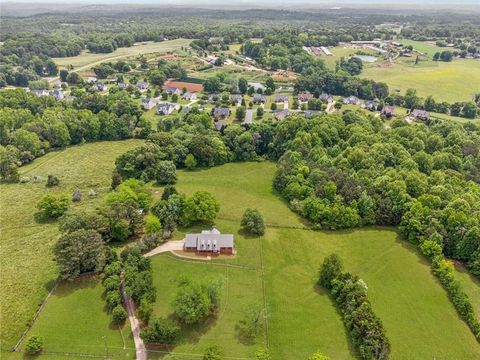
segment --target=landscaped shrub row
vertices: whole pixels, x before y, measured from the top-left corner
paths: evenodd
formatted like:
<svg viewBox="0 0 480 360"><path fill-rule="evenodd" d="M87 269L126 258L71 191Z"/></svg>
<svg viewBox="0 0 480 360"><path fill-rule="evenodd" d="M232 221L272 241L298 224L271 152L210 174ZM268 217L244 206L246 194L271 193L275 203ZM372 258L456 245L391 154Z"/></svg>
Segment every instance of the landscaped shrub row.
<svg viewBox="0 0 480 360"><path fill-rule="evenodd" d="M463 291L460 282L454 278L454 267L452 262L444 258L442 254L442 247L436 242L432 240L426 240L420 247L424 255L430 258L432 262L432 268L433 272L447 291L450 298L456 309L462 318L467 324L478 341L480 342L480 323L476 317L473 307L467 294Z"/></svg>
<svg viewBox="0 0 480 360"><path fill-rule="evenodd" d="M127 319L127 314L125 310L122 305L121 278L120 279L122 269L120 261L115 261L105 266L104 271L105 277L103 281L103 285L105 289L105 299L108 310L112 315L114 323L118 325L123 323Z"/></svg>
<svg viewBox="0 0 480 360"><path fill-rule="evenodd" d="M353 343L357 349L359 354L362 359L387 359L390 351L390 344L387 338L381 321L374 313L367 296L368 287L362 279L349 273L342 273L342 264L340 259L335 253L326 258L320 270L319 284L324 287L331 290L331 294L342 314L345 325Z"/></svg>

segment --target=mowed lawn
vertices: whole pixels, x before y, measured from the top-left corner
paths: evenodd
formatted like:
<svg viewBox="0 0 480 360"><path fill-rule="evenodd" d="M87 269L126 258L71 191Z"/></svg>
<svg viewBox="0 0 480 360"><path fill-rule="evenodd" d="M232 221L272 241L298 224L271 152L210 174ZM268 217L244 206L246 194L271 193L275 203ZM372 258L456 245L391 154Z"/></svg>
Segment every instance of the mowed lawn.
<svg viewBox="0 0 480 360"><path fill-rule="evenodd" d="M102 356L108 354L110 358L121 359L135 359L135 348L128 321L122 329L112 323L111 317L105 309L104 290L99 277L90 277L86 276L70 282L62 282L57 288L49 299L44 309L28 335L41 335L44 340L44 351L48 353L59 353L56 357L62 357L61 353L88 354Z"/></svg>
<svg viewBox="0 0 480 360"><path fill-rule="evenodd" d="M340 232L323 232L307 230L303 223L272 190L272 180L276 166L270 162L257 163L234 163L210 169L191 172L180 171L177 189L190 194L198 190L209 190L220 202L221 208L217 223L221 231L234 233L239 252L248 251L253 252L254 247L238 234L239 222L245 207L256 207L263 213L269 226L266 233L262 239L265 270L266 295L268 314L268 340L275 359L303 359L318 349L333 359L348 359L355 356L350 344L340 316L327 294L315 286L318 275L318 269L325 256L335 251L344 259L346 270L363 277L369 287L369 296L375 311L382 320L392 345L392 359L432 358L443 359L476 359L480 357L480 347L464 322L460 320L445 291L431 273L429 265L413 246L400 240L396 232L389 228L371 228ZM480 292L474 292L478 286L470 278L463 276L462 280L466 285L475 305L480 301ZM168 281L159 269L163 284ZM200 270L204 264L192 264ZM172 309L160 310L165 315ZM231 262L243 263L232 257ZM247 242L246 250L240 249ZM178 278L176 271L171 277Z"/></svg>
<svg viewBox="0 0 480 360"><path fill-rule="evenodd" d="M208 346L217 345L222 346L225 351L225 355L231 357L252 358L257 348L265 343L265 334L260 334L254 341L243 339L237 327L243 316L245 309L252 304L263 306L262 280L260 269L233 267L229 267L217 262L200 262L184 261L169 254L163 254L152 257L152 263L154 278L154 283L157 289L157 298L154 310L154 316L169 317L173 316L174 309L172 304L178 289L178 280L184 277L199 281L213 279L221 281L220 300L220 306L216 316L199 325L186 327L182 329L179 341L171 350L169 355L165 357L163 352L157 353L158 349L150 348L149 358L178 359L177 354L188 354L193 358L200 357ZM236 234L236 241L248 241L258 245L259 239L240 240ZM222 229L229 231L223 224L219 224Z"/></svg>
<svg viewBox="0 0 480 360"><path fill-rule="evenodd" d="M136 43L133 46L120 48L111 53L91 53L85 50L82 54L72 57L52 58L60 68L64 68L69 65L73 65L75 70L86 70L88 67L99 64L106 61L116 61L123 58L132 57L144 54L166 52L179 50L184 46L188 46L192 40L188 39L177 39L159 42L152 42L152 41Z"/></svg>
<svg viewBox="0 0 480 360"><path fill-rule="evenodd" d="M0 184L0 201L1 205L0 220L1 243L0 250L1 269L0 274L0 311L2 315L0 334L3 348L7 349L13 347L47 294L52 287L57 276L57 272L51 249L57 240L59 234L56 223L37 223L34 218L36 210L35 205L42 196L48 193L66 193L71 195L75 188L79 188L84 196L81 202L70 207L74 208L92 210L103 201L103 197L110 189L111 175L116 157L128 150L141 144L142 140L129 140L125 141L92 143L68 148L64 150L50 153L21 168L20 172L22 176L40 176L43 180L37 183L15 184ZM45 187L46 179L50 173L60 178L60 186L52 188ZM97 193L97 197L89 198L88 193L91 188Z"/></svg>
<svg viewBox="0 0 480 360"><path fill-rule="evenodd" d="M431 95L438 101L446 101L451 102L472 100L473 95L479 91L480 77L480 61L471 59L456 59L451 62L435 62L431 61L425 62L420 62L417 66L401 62L397 63L391 67L387 68L381 68L374 65L366 67L360 76L378 81L386 82L389 86L391 92L399 90L403 93L409 88L413 88L417 90L418 95L424 97Z"/></svg>

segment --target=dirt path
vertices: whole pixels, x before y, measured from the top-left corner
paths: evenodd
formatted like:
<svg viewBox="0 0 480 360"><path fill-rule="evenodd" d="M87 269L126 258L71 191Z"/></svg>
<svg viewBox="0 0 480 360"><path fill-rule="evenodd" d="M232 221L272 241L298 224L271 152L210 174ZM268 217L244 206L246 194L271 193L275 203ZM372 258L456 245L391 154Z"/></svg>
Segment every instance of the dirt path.
<svg viewBox="0 0 480 360"><path fill-rule="evenodd" d="M145 345L143 341L140 336L140 324L138 320L135 315L135 307L133 301L127 294L124 289L124 285L122 283L122 292L130 323L136 350L136 360L147 360L147 353Z"/></svg>
<svg viewBox="0 0 480 360"><path fill-rule="evenodd" d="M182 250L183 248L184 241L182 240L178 240L180 241L169 241L153 249L149 252L143 255L146 257L150 257L161 253L167 252L171 252L177 250Z"/></svg>

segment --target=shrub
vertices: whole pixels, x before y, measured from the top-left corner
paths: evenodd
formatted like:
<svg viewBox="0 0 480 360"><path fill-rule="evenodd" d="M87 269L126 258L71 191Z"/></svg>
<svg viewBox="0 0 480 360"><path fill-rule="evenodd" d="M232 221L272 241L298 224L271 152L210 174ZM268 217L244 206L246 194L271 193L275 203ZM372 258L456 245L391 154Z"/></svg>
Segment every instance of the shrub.
<svg viewBox="0 0 480 360"><path fill-rule="evenodd" d="M423 254L429 258L432 259L442 254L442 246L438 243L432 240L426 240L421 244L420 248Z"/></svg>
<svg viewBox="0 0 480 360"><path fill-rule="evenodd" d="M197 162L195 158L192 154L188 154L185 159L184 164L187 169L190 170L194 169L197 165Z"/></svg>
<svg viewBox="0 0 480 360"><path fill-rule="evenodd" d="M147 234L157 233L161 231L162 227L161 226L160 220L155 215L149 214L144 218L145 224L144 228Z"/></svg>
<svg viewBox="0 0 480 360"><path fill-rule="evenodd" d="M259 348L255 353L255 360L270 360L272 359L270 353L267 349L263 348Z"/></svg>
<svg viewBox="0 0 480 360"><path fill-rule="evenodd" d="M207 348L202 358L202 360L223 360L224 358L224 352L222 348L219 346L215 345Z"/></svg>
<svg viewBox="0 0 480 360"><path fill-rule="evenodd" d="M146 251L148 251L158 246L165 241L159 232L154 232L156 233L149 233L144 235L141 241Z"/></svg>
<svg viewBox="0 0 480 360"><path fill-rule="evenodd" d="M39 336L35 335L32 335L26 342L25 347L25 351L27 354L32 355L39 354L43 349L43 338Z"/></svg>
<svg viewBox="0 0 480 360"><path fill-rule="evenodd" d="M49 187L57 186L59 185L60 181L57 177L52 175L48 175L46 186Z"/></svg>
<svg viewBox="0 0 480 360"><path fill-rule="evenodd" d="M115 261L105 266L104 270L104 274L108 277L106 278L110 277L114 275L119 275L121 272L121 264L119 261Z"/></svg>
<svg viewBox="0 0 480 360"><path fill-rule="evenodd" d="M252 234L259 235L263 235L265 230L265 226L264 219L261 213L257 210L248 208L245 212L242 219L241 224L244 229L248 232Z"/></svg>
<svg viewBox="0 0 480 360"><path fill-rule="evenodd" d="M39 211L39 215L41 219L45 220L52 219L56 219L63 215L67 211L69 202L69 197L64 194L55 195L47 194L40 199L36 206Z"/></svg>
<svg viewBox="0 0 480 360"><path fill-rule="evenodd" d="M128 239L132 234L132 232L130 228L130 223L125 219L121 219L114 223L111 229L111 233L112 239L118 241L122 242Z"/></svg>
<svg viewBox="0 0 480 360"><path fill-rule="evenodd" d="M120 289L120 282L121 284L120 277L117 275L112 275L104 279L103 284L104 287L107 292L108 292Z"/></svg>
<svg viewBox="0 0 480 360"><path fill-rule="evenodd" d="M113 308L112 312L113 322L118 325L123 324L127 317L127 314L125 310L122 305L118 304L115 308Z"/></svg>
<svg viewBox="0 0 480 360"><path fill-rule="evenodd" d="M108 311L112 311L115 307L121 303L122 297L120 291L117 289L118 290L108 291L105 298L107 307L110 310Z"/></svg>
<svg viewBox="0 0 480 360"><path fill-rule="evenodd" d="M178 194L177 190L176 190L175 186L171 185L166 185L164 188L161 198L163 200L168 200L168 199L171 195Z"/></svg>
<svg viewBox="0 0 480 360"><path fill-rule="evenodd" d="M155 167L154 174L157 184L163 185L168 184L172 184L176 183L177 179L176 170L175 164L171 161L159 161Z"/></svg>
<svg viewBox="0 0 480 360"><path fill-rule="evenodd" d="M79 189L75 189L73 192L72 197L72 201L77 202L81 201L82 199L82 194L80 190Z"/></svg>
<svg viewBox="0 0 480 360"><path fill-rule="evenodd" d="M143 340L147 343L155 343L167 345L172 344L176 341L180 332L180 327L174 322L164 318L157 318L150 322L149 326L142 330L140 334Z"/></svg>
<svg viewBox="0 0 480 360"><path fill-rule="evenodd" d="M340 258L337 254L332 254L327 256L324 261L320 269L319 284L323 287L330 289L332 288L332 281L340 275L343 269L342 262Z"/></svg>
<svg viewBox="0 0 480 360"><path fill-rule="evenodd" d="M152 304L145 299L141 299L140 306L138 307L136 312L138 317L145 323L148 324L150 319L153 312L153 308Z"/></svg>

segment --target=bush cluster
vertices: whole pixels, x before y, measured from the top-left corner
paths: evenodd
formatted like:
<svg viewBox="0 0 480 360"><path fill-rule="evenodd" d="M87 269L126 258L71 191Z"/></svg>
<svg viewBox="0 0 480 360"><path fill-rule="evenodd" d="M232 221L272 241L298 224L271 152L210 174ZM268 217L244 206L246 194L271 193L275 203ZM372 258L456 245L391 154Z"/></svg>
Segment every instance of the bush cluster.
<svg viewBox="0 0 480 360"><path fill-rule="evenodd" d="M473 306L467 294L462 289L460 282L455 278L454 271L454 265L443 257L441 245L432 240L425 240L420 247L423 254L430 258L432 265L432 270L448 293L448 294L458 313L467 324L478 341L480 342L480 323L475 314Z"/></svg>
<svg viewBox="0 0 480 360"><path fill-rule="evenodd" d="M331 293L338 307L342 313L345 325L351 337L353 344L357 347L359 354L362 359L387 359L390 351L390 344L387 338L381 321L375 314L367 297L367 285L362 279L349 273L342 273L342 267L340 258L334 253L326 258L320 270L320 275L319 284L331 290Z"/></svg>

